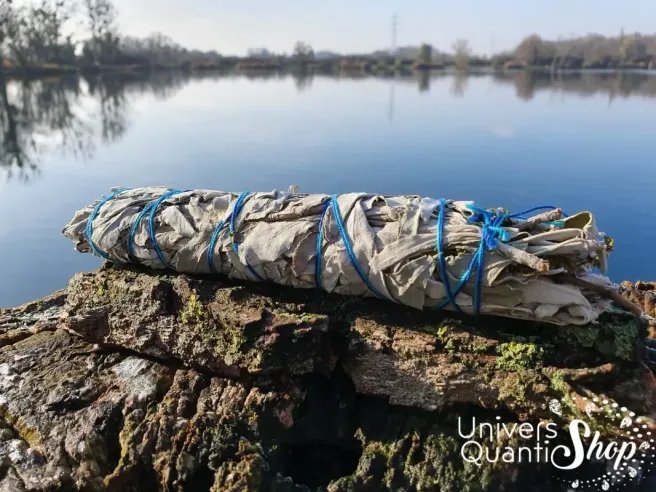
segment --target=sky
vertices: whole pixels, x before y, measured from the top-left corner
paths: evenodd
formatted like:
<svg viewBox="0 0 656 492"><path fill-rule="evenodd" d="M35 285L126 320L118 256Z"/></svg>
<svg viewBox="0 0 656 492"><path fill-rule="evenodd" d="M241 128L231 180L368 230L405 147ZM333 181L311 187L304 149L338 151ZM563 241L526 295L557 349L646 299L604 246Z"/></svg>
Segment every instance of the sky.
<svg viewBox="0 0 656 492"><path fill-rule="evenodd" d="M124 34L141 36L158 31L166 34L187 48L214 49L223 54L245 55L249 48L266 47L276 52L291 52L296 41L300 40L310 43L316 51L329 50L344 53L366 52L389 48L392 43L392 18L395 12L398 17L397 46L428 42L440 50L448 51L456 38L467 38L474 51L483 55L512 48L526 35L536 33L548 39L591 33L615 35L622 29L628 32L656 33L656 0L368 0L231 0L114 0L119 16L119 27Z"/></svg>

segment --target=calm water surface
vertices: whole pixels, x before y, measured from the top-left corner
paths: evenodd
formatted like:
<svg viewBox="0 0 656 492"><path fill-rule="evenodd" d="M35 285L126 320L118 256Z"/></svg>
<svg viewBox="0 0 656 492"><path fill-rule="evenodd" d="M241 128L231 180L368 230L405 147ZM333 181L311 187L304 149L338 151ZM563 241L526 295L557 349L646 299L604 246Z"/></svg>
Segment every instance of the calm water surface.
<svg viewBox="0 0 656 492"><path fill-rule="evenodd" d="M76 210L115 186L167 185L175 187L262 191L297 184L306 192L368 191L389 194L405 193L473 200L484 206L503 206L517 211L541 204L555 204L571 213L585 208L596 213L600 228L617 239L609 275L615 280L656 279L654 255L656 195L656 76L641 74L537 77L526 74L461 77L449 75L416 78L314 77L274 76L267 77L227 76L187 77L176 73L143 79L61 80L10 83L6 88L8 103L0 101L0 306L16 305L65 286L72 273L97 268L99 259L77 253L59 231Z"/></svg>

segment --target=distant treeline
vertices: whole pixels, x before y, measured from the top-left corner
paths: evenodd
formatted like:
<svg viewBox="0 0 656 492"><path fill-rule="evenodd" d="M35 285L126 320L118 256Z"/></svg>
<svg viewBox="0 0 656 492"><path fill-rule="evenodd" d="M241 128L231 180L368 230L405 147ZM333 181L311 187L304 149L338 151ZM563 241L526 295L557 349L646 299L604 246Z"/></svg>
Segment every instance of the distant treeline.
<svg viewBox="0 0 656 492"><path fill-rule="evenodd" d="M608 37L595 34L556 41L544 40L535 34L525 38L512 53L504 54L493 57L493 63L499 65L522 67L526 66L551 67L570 69L614 69L621 68L644 69L656 69L656 35L626 34L622 31L618 36Z"/></svg>
<svg viewBox="0 0 656 492"><path fill-rule="evenodd" d="M163 34L152 34L145 38L122 36L117 27L117 13L111 0L26 0L20 1L0 0L0 75L4 72L32 75L71 71L141 70L170 69L208 70L237 68L254 70L307 69L328 72L340 71L387 72L452 68L463 70L482 68L505 69L656 69L656 35L620 34L613 37L590 35L555 41L545 40L536 35L527 36L514 50L489 57L474 55L467 40L458 38L447 51L436 50L430 43L357 55L343 55L325 51L316 52L305 42L297 42L290 54L276 54L264 48L251 49L246 57L223 56L215 51L187 50Z"/></svg>
<svg viewBox="0 0 656 492"><path fill-rule="evenodd" d="M656 69L656 35L626 34L622 31L619 35L610 37L594 34L555 41L545 40L534 34L523 39L514 50L487 57L473 55L467 40L460 39L453 43L451 52L445 52L434 49L430 44L425 43L418 47L411 46L397 49L393 55L394 60L414 61L419 66L427 66L435 68L453 66L460 68L487 66L497 69L547 68L558 69ZM389 58L390 54L384 51L362 56L363 60L379 60Z"/></svg>
<svg viewBox="0 0 656 492"><path fill-rule="evenodd" d="M121 67L178 68L190 65L218 65L223 59L216 51L187 50L163 34L153 34L141 39L120 35L117 26L117 13L111 0L38 0L24 1L0 0L0 69L37 75L55 71L100 70Z"/></svg>

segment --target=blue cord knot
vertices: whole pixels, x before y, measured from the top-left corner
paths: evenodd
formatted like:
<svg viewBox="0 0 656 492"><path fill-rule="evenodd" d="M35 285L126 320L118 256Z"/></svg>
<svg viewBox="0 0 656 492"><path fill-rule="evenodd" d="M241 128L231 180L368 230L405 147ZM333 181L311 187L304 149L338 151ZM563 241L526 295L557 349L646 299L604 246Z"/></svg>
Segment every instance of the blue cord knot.
<svg viewBox="0 0 656 492"><path fill-rule="evenodd" d="M540 206L515 214L510 214L507 210L499 208L495 210L486 210L473 203L465 205L473 213L466 221L471 224L481 225L481 239L468 267L462 275L456 285L452 287L447 271L447 265L444 250L444 227L447 204L446 200L442 198L439 203L436 232L436 244L438 268L441 281L445 289L446 298L434 308L441 309L450 304L459 312L463 312L456 300L457 296L473 276L475 276L473 299L474 309L477 316L480 312L483 278L485 267L485 252L498 248L498 241L506 242L511 239L511 233L501 225L508 219L527 219L527 214L540 210L553 210L557 207L549 206Z"/></svg>
<svg viewBox="0 0 656 492"><path fill-rule="evenodd" d="M498 240L506 242L512 238L510 232L501 225L510 217L503 209L497 209L493 211L483 209L475 204L467 204L466 207L474 212L468 219L468 223L479 223L482 227L482 236L481 240L487 251L496 249Z"/></svg>
<svg viewBox="0 0 656 492"><path fill-rule="evenodd" d="M474 204L468 204L467 208L474 213L466 221L471 224L481 224L481 239L468 267L462 275L455 286L452 286L448 275L446 259L444 248L444 231L447 202L443 197L439 202L439 206L436 231L436 245L440 279L445 289L446 297L435 309L441 309L450 304L460 313L462 310L455 299L474 275L475 277L473 298L475 311L478 316L480 311L482 286L485 261L485 252L496 248L498 240L506 241L510 239L510 233L500 225L509 217L507 213L499 208L495 211L486 210Z"/></svg>
<svg viewBox="0 0 656 492"><path fill-rule="evenodd" d="M511 237L509 233L506 229L502 227L489 225L485 224L483 227L483 237L485 244L486 248L488 251L492 250L496 248L498 243L498 238L503 242L507 242Z"/></svg>

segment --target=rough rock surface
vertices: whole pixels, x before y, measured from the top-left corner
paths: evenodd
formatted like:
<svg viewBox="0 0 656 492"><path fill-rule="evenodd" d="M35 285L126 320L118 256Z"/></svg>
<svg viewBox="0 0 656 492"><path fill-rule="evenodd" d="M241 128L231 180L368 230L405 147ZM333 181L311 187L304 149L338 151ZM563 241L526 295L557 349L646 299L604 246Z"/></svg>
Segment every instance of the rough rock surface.
<svg viewBox="0 0 656 492"><path fill-rule="evenodd" d="M656 282L646 282L640 281L633 283L627 281L620 284L621 292L624 296L642 309L644 313L653 318L656 318ZM656 322L651 320L649 327L649 336L656 339Z"/></svg>
<svg viewBox="0 0 656 492"><path fill-rule="evenodd" d="M548 418L548 400L569 395L603 396L648 417L656 417L656 380L643 361L645 328L630 315L619 311L605 314L597 326L559 327L500 319L461 319L441 313L423 313L379 302L255 284L245 284L106 267L98 272L74 276L67 290L16 309L0 311L0 491L47 490L281 490L558 490L559 484L545 465L494 464L479 468L461 459L455 421L460 415L503 416L507 423ZM582 416L583 410L574 406L564 409L565 417Z"/></svg>

